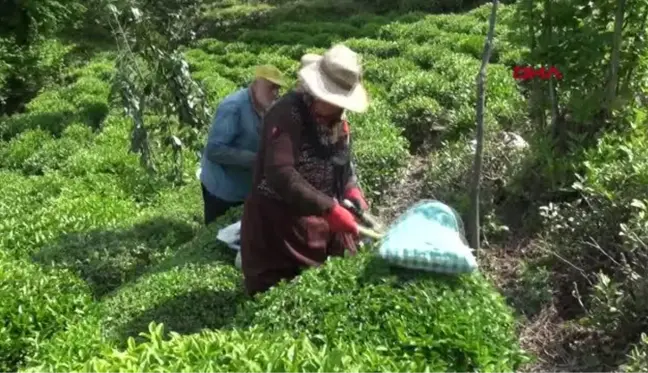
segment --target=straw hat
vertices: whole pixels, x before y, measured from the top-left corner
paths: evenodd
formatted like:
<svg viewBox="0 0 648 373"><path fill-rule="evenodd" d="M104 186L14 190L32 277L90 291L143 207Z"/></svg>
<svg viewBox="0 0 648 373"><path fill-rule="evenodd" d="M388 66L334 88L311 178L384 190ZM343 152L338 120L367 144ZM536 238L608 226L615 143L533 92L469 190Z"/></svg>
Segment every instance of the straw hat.
<svg viewBox="0 0 648 373"><path fill-rule="evenodd" d="M311 53L307 53L301 57L301 66L302 68L312 63L320 61L322 58L322 56L317 54Z"/></svg>
<svg viewBox="0 0 648 373"><path fill-rule="evenodd" d="M322 56L307 54L302 57L302 67L298 74L306 89L315 97L329 103L354 112L365 112L368 106L368 98L367 93L361 82L362 69L360 65L358 55L346 46L338 44L326 51Z"/></svg>
<svg viewBox="0 0 648 373"><path fill-rule="evenodd" d="M260 65L255 68L255 78L261 78L269 81L274 84L281 86L286 86L286 81L285 83L284 77L280 70L275 67L271 65Z"/></svg>

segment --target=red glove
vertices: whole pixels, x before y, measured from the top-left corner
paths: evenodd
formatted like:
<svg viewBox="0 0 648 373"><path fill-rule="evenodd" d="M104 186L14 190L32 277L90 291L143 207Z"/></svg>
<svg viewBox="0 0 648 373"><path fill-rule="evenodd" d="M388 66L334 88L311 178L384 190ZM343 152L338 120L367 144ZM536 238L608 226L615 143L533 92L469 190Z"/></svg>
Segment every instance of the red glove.
<svg viewBox="0 0 648 373"><path fill-rule="evenodd" d="M356 187L355 187L348 189L345 194L345 198L353 202L359 206L361 210L365 211L369 208L367 203L360 189Z"/></svg>
<svg viewBox="0 0 648 373"><path fill-rule="evenodd" d="M340 205L336 203L329 213L325 217L328 222L331 232L338 233L350 233L356 236L359 236L358 226L352 213Z"/></svg>

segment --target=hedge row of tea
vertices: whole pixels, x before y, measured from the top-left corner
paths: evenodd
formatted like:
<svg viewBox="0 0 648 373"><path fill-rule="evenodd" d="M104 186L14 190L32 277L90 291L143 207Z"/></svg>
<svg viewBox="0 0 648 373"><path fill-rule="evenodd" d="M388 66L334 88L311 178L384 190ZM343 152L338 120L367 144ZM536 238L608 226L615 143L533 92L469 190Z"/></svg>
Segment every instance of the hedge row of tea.
<svg viewBox="0 0 648 373"><path fill-rule="evenodd" d="M197 162L186 153L184 169L188 184L175 188L165 177L148 174L129 150L131 122L108 99L114 58L107 52L83 66L65 68L65 85L48 87L28 105L26 112L0 119L0 292L0 316L5 322L0 331L0 371L350 371L512 371L527 359L519 348L513 318L503 299L480 274L455 279L400 271L387 266L369 253L350 259L337 259L252 301L243 296L240 273L233 266L233 252L214 241L217 229L241 216L236 209L210 228L202 228L200 189L193 176ZM241 32L233 42L205 38L186 51L194 76L206 85L212 105L249 80L254 63L273 63L294 77L300 55L342 40L362 54L373 103L369 113L351 118L361 179L377 201L381 190L397 181L408 158L408 138L426 137L429 124L441 122L450 128L448 139L459 140L473 124L474 81L489 8L480 8L466 15L388 17L356 15L343 23L285 23L270 30ZM514 124L523 117L523 102L506 67L500 63L515 51L507 43L501 26L490 71L489 125ZM172 167L171 159L162 154L162 172Z"/></svg>
<svg viewBox="0 0 648 373"><path fill-rule="evenodd" d="M354 371L377 370L414 371L478 370L495 371L514 369L524 360L514 333L514 320L502 299L481 276L452 279L410 274L391 269L368 253L350 260L336 260L324 267L307 273L297 281L275 289L254 302L247 301L240 286L240 275L231 264L233 254L212 240L216 230L212 227L178 250L178 254L154 267L145 275L88 309L68 330L57 334L33 357L35 364L28 371L236 371L248 369L252 371ZM165 324L165 329L179 333L162 342L163 332L155 328L146 336L126 342L126 338L147 330L152 320ZM219 224L232 221L240 211L234 211Z"/></svg>

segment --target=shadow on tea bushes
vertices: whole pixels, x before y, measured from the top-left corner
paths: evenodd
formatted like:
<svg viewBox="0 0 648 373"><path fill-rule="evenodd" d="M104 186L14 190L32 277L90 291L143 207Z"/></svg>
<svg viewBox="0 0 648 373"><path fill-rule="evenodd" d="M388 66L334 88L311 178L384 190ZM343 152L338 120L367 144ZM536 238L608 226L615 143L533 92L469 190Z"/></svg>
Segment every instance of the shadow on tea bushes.
<svg viewBox="0 0 648 373"><path fill-rule="evenodd" d="M145 272L150 265L169 255L168 251L190 240L194 234L194 228L186 222L158 216L150 220L134 224L132 227L112 230L108 229L101 229L84 232L66 234L60 237L52 244L44 248L34 255L34 259L40 263L57 267L63 267L71 269L87 282L96 298L101 297L117 288L124 283L132 280Z"/></svg>
<svg viewBox="0 0 648 373"><path fill-rule="evenodd" d="M229 248L215 238L220 229L241 219L243 207L230 208L226 213L199 233L195 238L176 253L154 268L151 269L151 272L165 271L174 267L180 267L187 264L194 263L224 262L233 264L236 255L235 251Z"/></svg>
<svg viewBox="0 0 648 373"><path fill-rule="evenodd" d="M210 226L204 229L190 242L180 247L175 254L149 271L141 280L126 286L105 302L106 309L110 312L104 325L111 331L114 341L125 341L127 337L137 337L140 332L145 332L149 323L153 321L164 323L167 330L185 334L196 332L206 328L211 329L223 328L229 326L239 307L247 298L242 287L242 279L240 271L233 266L235 251L214 238L219 229L234 222L240 218L242 208L236 208L229 211Z"/></svg>
<svg viewBox="0 0 648 373"><path fill-rule="evenodd" d="M77 122L83 123L94 129L98 129L102 122L108 114L109 110L108 103L108 96L110 88L109 83L91 76L81 76L78 80L71 84L58 90L52 90L42 93L28 104L25 113L16 114L10 117L0 119L0 140L9 140L24 131L31 129L40 129L58 137L68 125Z"/></svg>
<svg viewBox="0 0 648 373"><path fill-rule="evenodd" d="M28 130L18 135L8 142L0 145L0 167L13 170L20 171L27 175L41 175L46 172L60 169L67 159L77 152L81 148L89 147L94 136L90 128L82 124L72 124L64 130L61 138L57 139L47 132L40 129Z"/></svg>
<svg viewBox="0 0 648 373"><path fill-rule="evenodd" d="M173 256L181 245L192 240L202 223L202 217L195 216L195 212L199 206L199 188L193 184L183 187L161 191L155 205L137 209L134 205L131 211L111 211L113 198L105 198L101 203L93 204L92 195L79 186L73 190L80 194L79 198L64 194L62 205L77 205L73 201L90 202L84 209L75 209L58 220L59 226L47 224L51 231L52 239L44 245L31 257L43 266L64 267L72 270L88 283L95 297L101 297L114 290L123 284L135 279L157 264ZM114 213L121 214L119 224L106 224L101 227L90 225L94 220L86 221L84 215L90 213L95 221L110 221ZM102 212L108 212L108 216L103 217L92 209L100 207ZM70 226L78 228L72 231L65 228Z"/></svg>
<svg viewBox="0 0 648 373"><path fill-rule="evenodd" d="M209 287L199 288L205 285L193 283L184 286L188 288L198 288L183 292L178 291L178 295L160 302L143 312L135 315L127 315L132 318L115 330L118 339L124 341L129 337L138 337L141 332L145 331L149 323L153 321L163 323L168 330L183 334L193 334L205 329L215 330L229 326L239 307L246 298L244 291L234 286L238 281L228 281L225 290L219 290ZM220 273L213 271L196 271L195 277L201 274L224 277ZM173 281L181 280L182 276L176 276ZM232 279L238 280L238 276L232 275Z"/></svg>
<svg viewBox="0 0 648 373"><path fill-rule="evenodd" d="M449 279L422 273L403 275L405 271L394 270L371 254L365 253L356 258L332 260L323 267L305 272L300 278L260 296L243 311L237 321L239 325L252 325L271 333L287 332L296 337L303 333L309 336L316 345L356 345L363 349L372 350L402 367L410 363L418 366L430 366L439 371L513 371L527 359L519 347L515 330L515 320L503 299L481 275L465 276L459 279Z"/></svg>
<svg viewBox="0 0 648 373"><path fill-rule="evenodd" d="M357 258L332 261L320 269L310 270L293 283L281 285L258 297L254 303L245 303L231 329L183 336L173 332L165 342L162 326L152 325L141 344L131 339L122 351L110 348L116 344L102 341L95 328L74 326L69 332L52 340L45 358L26 371L33 372L47 370L64 371L255 371L459 371L475 370L489 372L515 370L526 358L517 345L514 329L514 320L502 299L480 275L451 280L437 276L392 270L369 254L364 254ZM220 308L225 305L230 311L245 297L233 296L238 289L232 281L241 275L230 265L214 265L189 265L154 274L125 289L102 306L113 315L107 317L108 324L127 326L134 321L140 331L147 321L138 311L142 308L160 310L168 303L162 299L181 299L187 293L194 303L179 306L186 314L195 315L201 309L208 313L212 295L203 300L192 297L198 293L179 289L205 288L219 296L217 289L233 289L215 306L219 309L211 314L231 315ZM91 353L82 344L82 358L75 357L72 349L88 337L95 350ZM161 319L174 316L173 312L163 315L154 313L149 315ZM213 327L221 327L226 319L220 319ZM178 328L178 320L167 319ZM99 317L93 317L92 323L98 323ZM89 335L79 335L84 329Z"/></svg>
<svg viewBox="0 0 648 373"><path fill-rule="evenodd" d="M214 239L219 229L239 219L241 208L231 210L212 225L203 229L189 242L179 247L161 263L150 269L142 276L127 283L101 299L72 325L58 333L29 359L30 366L39 366L40 371L62 370L67 371L108 349L122 345L129 336L141 340L139 333L147 331L148 324L153 321L165 323L167 331L191 333L207 328L225 328L230 325L241 303L247 299L241 286L241 273L233 267L235 252Z"/></svg>

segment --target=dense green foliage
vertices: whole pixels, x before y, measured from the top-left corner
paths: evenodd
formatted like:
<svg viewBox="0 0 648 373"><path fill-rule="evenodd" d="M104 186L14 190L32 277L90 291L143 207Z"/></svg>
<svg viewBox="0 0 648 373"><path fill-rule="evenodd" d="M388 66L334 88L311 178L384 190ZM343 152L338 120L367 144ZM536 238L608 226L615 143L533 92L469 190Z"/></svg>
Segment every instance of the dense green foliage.
<svg viewBox="0 0 648 373"><path fill-rule="evenodd" d="M200 186L195 179L196 156L207 132L207 116L226 95L250 82L255 64L274 63L294 82L301 54L321 51L339 41L361 53L366 84L372 100L368 113L349 115L361 182L373 204L390 205L392 197L417 182L422 196L440 198L466 214L473 157L472 139L475 119L475 76L479 67L491 7L466 1L257 1L253 2L180 0L154 3L133 0L72 2L43 1L10 2L0 19L0 312L0 371L514 371L530 359L520 348L518 322L532 324L550 309L558 309L559 333L544 338L541 349L522 341L544 361L566 350L571 370L645 370L648 364L646 275L648 252L648 148L645 86L648 57L644 48L648 1L595 1L588 4L522 1L499 8L487 80L486 135L481 207L486 248L479 264L490 262L491 250L523 236L532 243L506 259L523 262L520 278L506 279L514 288L495 289L490 282L506 270L453 278L395 270L366 252L354 258L337 259L253 300L245 296L232 251L214 240L217 230L241 217L237 208L208 228L202 227ZM516 83L510 69L518 64L557 65L565 77L562 81ZM529 142L528 148L512 148L506 133L517 133ZM414 164L423 164L423 171L402 179ZM620 39L612 37L622 14Z"/></svg>
<svg viewBox="0 0 648 373"><path fill-rule="evenodd" d="M511 370L526 358L519 351L514 331L514 320L502 300L484 280L478 276L456 280L417 275L400 278L404 274L392 271L369 254L350 260L336 260L326 267L309 272L297 282L279 287L253 303L246 303L237 282L239 276L234 268L207 252L220 249L210 242L207 249L198 249L209 240L205 236L182 248L199 261L170 269L167 262L135 283L124 288L67 331L55 336L36 359L42 364L33 371L51 370L112 371L119 369L166 370L199 370L214 364L209 370L238 370L248 368L254 371L273 369L296 371L300 369L345 371L352 370L380 370L390 367L397 370L468 370L478 368L487 371ZM129 342L125 355L109 352L111 345L120 344L128 337L147 330L149 320L158 320L176 333L187 334L200 331L202 327L221 330L196 336L178 337L162 344L144 339L141 343ZM141 352L153 348L160 360L142 360ZM456 318L458 310L466 308L476 310ZM204 351L223 351L218 358ZM164 336L157 330L154 340ZM138 362L128 369L131 359ZM272 343L277 348L267 349ZM98 333L104 327L106 334Z"/></svg>
<svg viewBox="0 0 648 373"><path fill-rule="evenodd" d="M0 330L0 345L2 353L0 363L0 370L4 372L13 370L17 364L21 362L32 346L40 344L55 332L64 329L77 310L82 310L90 304L87 288L83 282L77 279L67 271L60 271L42 272L34 264L17 260L12 260L3 253L0 262L0 289L2 293L2 305L0 313L6 325Z"/></svg>
<svg viewBox="0 0 648 373"><path fill-rule="evenodd" d="M359 349L377 351L402 367L416 371L425 366L434 371L470 371L476 369L488 371L509 370L518 365L522 358L516 346L513 320L500 296L478 275L458 279L400 271L389 267L371 255L364 255L357 259L335 260L328 267L307 273L298 280L283 288L267 294L244 313L252 315L247 322L266 330L278 332L288 330L297 335L305 331L335 345L353 344Z"/></svg>

